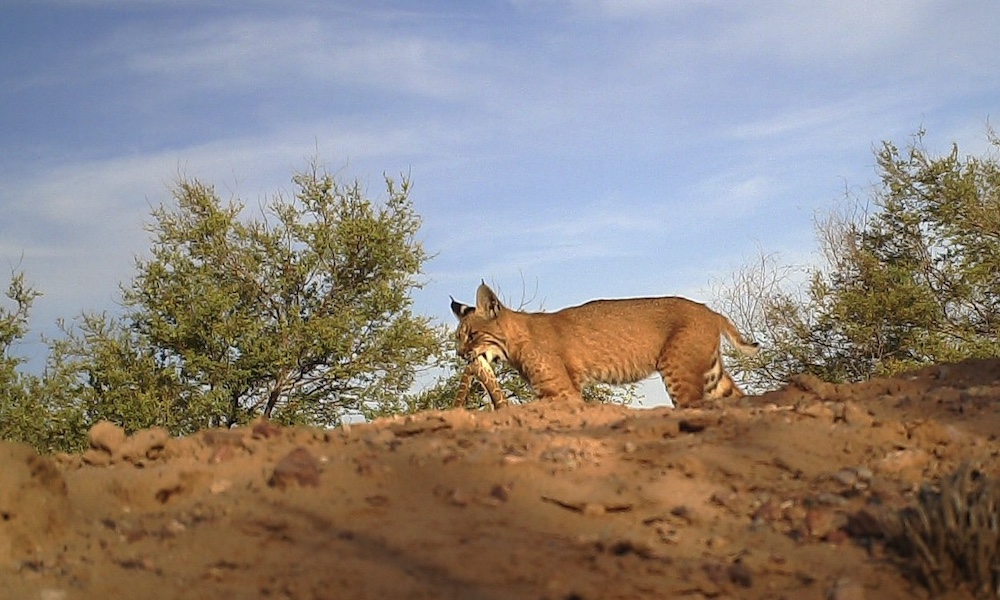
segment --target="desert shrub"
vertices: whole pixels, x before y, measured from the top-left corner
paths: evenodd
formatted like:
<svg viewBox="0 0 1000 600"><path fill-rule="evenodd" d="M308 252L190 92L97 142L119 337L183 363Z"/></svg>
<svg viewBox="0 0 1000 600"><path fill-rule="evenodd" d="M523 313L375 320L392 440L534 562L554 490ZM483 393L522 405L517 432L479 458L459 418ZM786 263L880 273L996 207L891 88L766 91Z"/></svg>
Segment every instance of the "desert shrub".
<svg viewBox="0 0 1000 600"><path fill-rule="evenodd" d="M969 464L964 464L957 471L943 479L937 486L923 485L914 505L904 508L885 524L888 543L900 556L904 570L921 581L932 593L939 594L963 586L978 598L1000 598L1000 489L1000 481L991 479Z"/></svg>
<svg viewBox="0 0 1000 600"><path fill-rule="evenodd" d="M874 154L880 181L865 198L848 193L842 206L817 220L818 262L800 267L783 265L776 255L766 253L719 284L716 305L736 323L739 329L761 343L761 352L750 358L731 350L727 355L735 378L753 392L783 385L791 374L808 373L833 382L848 382L901 373L929 364L1000 356L1000 197L1000 135L988 129L989 149L980 156L962 156L956 144L947 154L937 154L924 146L922 131L905 148L886 141Z"/></svg>

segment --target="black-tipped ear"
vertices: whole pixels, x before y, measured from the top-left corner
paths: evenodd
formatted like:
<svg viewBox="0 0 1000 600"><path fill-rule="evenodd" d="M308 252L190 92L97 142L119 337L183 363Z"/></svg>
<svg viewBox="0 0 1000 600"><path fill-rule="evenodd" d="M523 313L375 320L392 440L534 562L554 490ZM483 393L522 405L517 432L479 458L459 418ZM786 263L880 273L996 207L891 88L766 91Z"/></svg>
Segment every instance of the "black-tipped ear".
<svg viewBox="0 0 1000 600"><path fill-rule="evenodd" d="M496 318L500 312L505 308L494 292L483 281L477 290L477 301L476 310L490 319Z"/></svg>
<svg viewBox="0 0 1000 600"><path fill-rule="evenodd" d="M469 306L458 302L451 296L451 309L457 318L461 319L467 315L476 311L475 307Z"/></svg>

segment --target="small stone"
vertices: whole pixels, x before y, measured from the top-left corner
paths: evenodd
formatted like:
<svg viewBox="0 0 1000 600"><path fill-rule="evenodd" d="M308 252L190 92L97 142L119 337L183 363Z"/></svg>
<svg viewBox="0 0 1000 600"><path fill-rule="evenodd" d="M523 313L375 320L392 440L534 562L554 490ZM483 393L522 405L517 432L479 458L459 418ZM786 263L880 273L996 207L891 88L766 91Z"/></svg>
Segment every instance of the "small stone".
<svg viewBox="0 0 1000 600"><path fill-rule="evenodd" d="M393 431L389 429L376 429L365 434L363 438L366 443L375 446L389 446L395 442L397 437Z"/></svg>
<svg viewBox="0 0 1000 600"><path fill-rule="evenodd" d="M109 453L110 454L115 454L126 440L126 435L124 430L120 427L108 421L100 421L92 426L88 433L89 441L91 448Z"/></svg>
<svg viewBox="0 0 1000 600"><path fill-rule="evenodd" d="M841 495L830 493L821 493L816 496L815 499L818 504L830 506L836 506L848 503L848 500Z"/></svg>
<svg viewBox="0 0 1000 600"><path fill-rule="evenodd" d="M805 519L806 526L810 534L816 538L822 538L835 529L835 516L832 511L825 509L814 508L807 511Z"/></svg>
<svg viewBox="0 0 1000 600"><path fill-rule="evenodd" d="M851 401L845 401L843 407L843 419L847 424L863 428L867 428L872 426L874 422L874 417L864 408L855 402Z"/></svg>
<svg viewBox="0 0 1000 600"><path fill-rule="evenodd" d="M834 411L823 402L811 402L811 403L800 408L798 412L824 422L832 422L835 417Z"/></svg>
<svg viewBox="0 0 1000 600"><path fill-rule="evenodd" d="M879 472L893 476L908 484L917 484L924 480L923 469L931 462L931 454L919 448L907 448L890 452L884 458L877 460L874 466Z"/></svg>
<svg viewBox="0 0 1000 600"><path fill-rule="evenodd" d="M783 517L784 510L781 507L779 502L772 499L770 499L759 506L752 516L753 520L759 520L768 523L772 523Z"/></svg>
<svg viewBox="0 0 1000 600"><path fill-rule="evenodd" d="M865 600L865 594L863 586L859 582L847 577L839 577L827 591L826 596L827 600Z"/></svg>
<svg viewBox="0 0 1000 600"><path fill-rule="evenodd" d="M492 487L490 492L490 496L501 502L506 502L509 498L509 493L508 488L502 485L498 484Z"/></svg>
<svg viewBox="0 0 1000 600"><path fill-rule="evenodd" d="M851 487L855 485L859 478L857 472L853 469L842 469L834 474L833 478L844 486Z"/></svg>
<svg viewBox="0 0 1000 600"><path fill-rule="evenodd" d="M713 549L719 550L728 547L729 543L727 539L721 536L714 536L706 540L706 546Z"/></svg>
<svg viewBox="0 0 1000 600"><path fill-rule="evenodd" d="M85 451L82 455L82 461L83 463L91 466L100 467L108 466L111 462L111 455L104 451L92 448Z"/></svg>
<svg viewBox="0 0 1000 600"><path fill-rule="evenodd" d="M216 448L211 455L208 462L211 464L218 464L230 460L235 454L235 450L233 446L228 445L224 445Z"/></svg>
<svg viewBox="0 0 1000 600"><path fill-rule="evenodd" d="M924 421L906 425L911 439L923 444L930 445L939 444L946 445L958 440L961 436L954 427L947 427L933 421Z"/></svg>
<svg viewBox="0 0 1000 600"><path fill-rule="evenodd" d="M306 448L299 447L292 451L278 462L268 483L270 486L282 489L293 483L302 486L315 486L319 485L320 463Z"/></svg>
<svg viewBox="0 0 1000 600"><path fill-rule="evenodd" d="M459 489L454 489L450 494L448 499L452 505L466 507L470 502L470 498L468 494L463 491Z"/></svg>
<svg viewBox="0 0 1000 600"><path fill-rule="evenodd" d="M753 578L752 571L744 563L737 561L732 564L728 569L728 575L731 582L739 586L746 588L752 587L753 583Z"/></svg>
<svg viewBox="0 0 1000 600"><path fill-rule="evenodd" d="M848 516L846 527L847 532L852 536L862 538L878 537L884 535L884 529L880 515L875 508L868 507L864 507L857 512Z"/></svg>
<svg viewBox="0 0 1000 600"><path fill-rule="evenodd" d="M674 507L670 511L670 515L682 520L683 521L688 524L694 523L695 517L693 510L689 507L685 505L679 505Z"/></svg>
<svg viewBox="0 0 1000 600"><path fill-rule="evenodd" d="M149 429L139 431L127 439L119 448L117 453L120 458L133 462L145 459L154 459L158 457L165 447L170 438L169 432L160 426Z"/></svg>
<svg viewBox="0 0 1000 600"><path fill-rule="evenodd" d="M823 541L833 545L840 545L844 543L850 538L847 532L841 529L836 529L824 535Z"/></svg>
<svg viewBox="0 0 1000 600"><path fill-rule="evenodd" d="M282 430L280 426L272 424L269 420L263 418L254 422L251 427L252 437L260 439L268 439L279 436Z"/></svg>
<svg viewBox="0 0 1000 600"><path fill-rule="evenodd" d="M183 532L187 529L186 525L175 519L172 519L165 527L165 532L170 535L178 535Z"/></svg>
<svg viewBox="0 0 1000 600"><path fill-rule="evenodd" d="M793 522L798 522L804 520L807 514L807 510L802 505L797 503L786 506L782 505L785 511L785 518Z"/></svg>
<svg viewBox="0 0 1000 600"><path fill-rule="evenodd" d="M795 387L801 390L812 393L824 399L828 399L834 397L836 392L836 385L824 381L813 375L805 374L797 374L789 378L790 384Z"/></svg>
<svg viewBox="0 0 1000 600"><path fill-rule="evenodd" d="M231 480L225 479L214 480L210 485L209 490L213 494L218 494L223 493L229 490L233 485Z"/></svg>

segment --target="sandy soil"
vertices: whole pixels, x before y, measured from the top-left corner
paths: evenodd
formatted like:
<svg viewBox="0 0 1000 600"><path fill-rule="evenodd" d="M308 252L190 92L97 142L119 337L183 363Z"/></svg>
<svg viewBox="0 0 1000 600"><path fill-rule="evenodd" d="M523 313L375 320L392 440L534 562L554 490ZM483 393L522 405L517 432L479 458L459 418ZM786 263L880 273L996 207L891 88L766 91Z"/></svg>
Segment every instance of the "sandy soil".
<svg viewBox="0 0 1000 600"><path fill-rule="evenodd" d="M903 574L895 554L887 551L875 521L912 501L918 486L953 471L962 461L975 460L989 473L999 473L1000 360L936 366L908 376L845 386L803 378L782 390L714 407L643 410L612 406L528 404L493 413L458 410L428 413L331 430L281 428L264 422L239 430L215 430L178 440L152 429L129 437L107 423L91 430L92 449L82 455L40 457L24 446L0 442L0 598L50 600L130 598L448 599L827 598L838 600L924 598L928 592Z"/></svg>

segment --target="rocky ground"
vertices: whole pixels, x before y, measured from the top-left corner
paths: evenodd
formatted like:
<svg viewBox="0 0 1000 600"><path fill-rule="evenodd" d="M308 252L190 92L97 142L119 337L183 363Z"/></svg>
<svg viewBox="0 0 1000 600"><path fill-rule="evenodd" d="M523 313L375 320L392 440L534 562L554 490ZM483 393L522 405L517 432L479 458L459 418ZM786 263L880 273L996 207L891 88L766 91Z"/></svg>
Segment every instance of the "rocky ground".
<svg viewBox="0 0 1000 600"><path fill-rule="evenodd" d="M40 457L21 445L0 443L0 598L55 600L127 598L468 599L808 598L846 600L930 597L913 559L902 557L886 539L886 527L901 508L915 505L919 488L972 463L978 477L997 475L1000 464L1000 361L977 361L929 368L908 376L850 385L832 385L803 377L785 389L723 405L679 409L533 403L495 412L443 411L329 430L282 428L263 422L244 429L207 431L179 440L152 429L129 436L107 423L91 430L92 449L82 455ZM968 588L944 586L944 597L969 597Z"/></svg>

